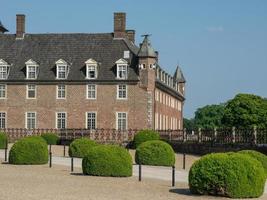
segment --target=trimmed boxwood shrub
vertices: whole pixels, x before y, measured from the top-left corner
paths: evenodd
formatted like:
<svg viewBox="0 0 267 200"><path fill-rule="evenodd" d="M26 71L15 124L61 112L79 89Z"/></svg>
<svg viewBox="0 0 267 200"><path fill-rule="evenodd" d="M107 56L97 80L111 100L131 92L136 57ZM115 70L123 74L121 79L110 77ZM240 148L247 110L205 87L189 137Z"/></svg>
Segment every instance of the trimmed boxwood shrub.
<svg viewBox="0 0 267 200"><path fill-rule="evenodd" d="M256 159L260 162L261 162L262 165L265 171L266 177L267 175L267 157L266 155L261 153L257 151L251 150L241 150L243 151L239 151L238 153L245 154L250 156L255 159Z"/></svg>
<svg viewBox="0 0 267 200"><path fill-rule="evenodd" d="M5 149L7 141L8 141L7 135L4 133L0 132L0 149Z"/></svg>
<svg viewBox="0 0 267 200"><path fill-rule="evenodd" d="M163 166L173 166L175 163L175 154L171 146L167 143L162 141L156 140L152 141L149 141L145 142L138 146L136 150L135 157L135 162L138 164L148 165Z"/></svg>
<svg viewBox="0 0 267 200"><path fill-rule="evenodd" d="M9 153L9 163L12 164L18 164L16 165L25 164L29 165L32 164L44 164L48 163L48 147L46 141L42 138L38 136L30 136L32 137L27 137L19 140L13 145Z"/></svg>
<svg viewBox="0 0 267 200"><path fill-rule="evenodd" d="M264 191L265 180L265 175L264 170L260 162L254 159L249 156L236 153L218 153L214 154L210 154L203 157L199 160L194 163L191 168L189 174L189 185L191 193L202 194L207 194L225 196L233 198L247 198L258 197L262 195Z"/></svg>
<svg viewBox="0 0 267 200"><path fill-rule="evenodd" d="M151 130L142 130L140 131L135 135L133 141L135 149L136 148L142 143L147 141L156 140L160 140L160 136L158 132Z"/></svg>
<svg viewBox="0 0 267 200"><path fill-rule="evenodd" d="M76 139L70 144L69 151L69 156L72 157L76 157L83 158L91 149L97 145L98 144L94 141L87 138L78 138L80 139Z"/></svg>
<svg viewBox="0 0 267 200"><path fill-rule="evenodd" d="M59 138L56 134L52 133L45 133L40 136L44 139L45 139L48 145L57 145L59 141Z"/></svg>
<svg viewBox="0 0 267 200"><path fill-rule="evenodd" d="M100 176L125 177L133 176L132 175L132 158L128 151L124 148L118 146L112 145L100 145L91 149L91 151L83 158L82 163L83 174L89 175Z"/></svg>

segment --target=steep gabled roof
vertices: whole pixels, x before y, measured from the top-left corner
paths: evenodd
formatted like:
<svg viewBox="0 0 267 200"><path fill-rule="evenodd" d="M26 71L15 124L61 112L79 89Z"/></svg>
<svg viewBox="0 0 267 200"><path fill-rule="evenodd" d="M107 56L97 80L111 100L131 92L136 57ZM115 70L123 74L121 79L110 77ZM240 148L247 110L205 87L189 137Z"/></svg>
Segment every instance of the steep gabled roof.
<svg viewBox="0 0 267 200"><path fill-rule="evenodd" d="M131 51L130 58L126 59L129 66L128 73L128 81L138 81L138 75L136 51L137 47L126 39L114 39L112 33L86 34L75 33L73 34L25 34L24 39L20 40L16 40L16 36L13 34L0 34L0 58L11 64L9 76L7 81L25 81L25 62L31 59L39 64L39 72L37 81L56 81L56 61L63 59L68 63L69 69L69 73L67 81L80 81L78 82L89 81L85 79L86 75L85 62L90 58L95 60L98 64L98 77L95 81L116 81L116 75L115 62L124 57L124 51Z"/></svg>
<svg viewBox="0 0 267 200"><path fill-rule="evenodd" d="M1 21L0 22L0 31L1 33L8 32L8 31L3 25Z"/></svg>
<svg viewBox="0 0 267 200"><path fill-rule="evenodd" d="M184 77L183 73L180 67L178 65L174 74L174 79L180 83L185 83L186 81Z"/></svg>
<svg viewBox="0 0 267 200"><path fill-rule="evenodd" d="M142 43L141 44L138 54L139 57L151 57L156 58L157 56L153 48L152 47L151 42L149 40L149 35L143 35L144 37L144 39Z"/></svg>

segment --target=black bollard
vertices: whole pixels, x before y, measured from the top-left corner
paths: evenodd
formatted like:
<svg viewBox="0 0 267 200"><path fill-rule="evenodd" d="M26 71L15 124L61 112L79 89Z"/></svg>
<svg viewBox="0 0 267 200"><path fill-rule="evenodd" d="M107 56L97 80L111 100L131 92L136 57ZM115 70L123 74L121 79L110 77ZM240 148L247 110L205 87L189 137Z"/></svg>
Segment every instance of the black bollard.
<svg viewBox="0 0 267 200"><path fill-rule="evenodd" d="M8 141L6 139L5 152L5 162L7 162L7 157L8 145Z"/></svg>
<svg viewBox="0 0 267 200"><path fill-rule="evenodd" d="M172 166L172 187L176 186L175 185L175 166Z"/></svg>
<svg viewBox="0 0 267 200"><path fill-rule="evenodd" d="M52 152L50 150L49 155L49 166L51 169L52 165Z"/></svg>
<svg viewBox="0 0 267 200"><path fill-rule="evenodd" d="M139 181L141 181L142 170L141 165L140 163L139 165Z"/></svg>
<svg viewBox="0 0 267 200"><path fill-rule="evenodd" d="M74 166L73 168L74 161L72 156L71 158L71 172L75 171L74 170Z"/></svg>
<svg viewBox="0 0 267 200"><path fill-rule="evenodd" d="M49 146L49 152L51 152L51 143Z"/></svg>
<svg viewBox="0 0 267 200"><path fill-rule="evenodd" d="M186 154L184 152L183 157L183 168L185 171L185 166L186 158Z"/></svg>
<svg viewBox="0 0 267 200"><path fill-rule="evenodd" d="M64 143L63 155L65 158L65 143Z"/></svg>

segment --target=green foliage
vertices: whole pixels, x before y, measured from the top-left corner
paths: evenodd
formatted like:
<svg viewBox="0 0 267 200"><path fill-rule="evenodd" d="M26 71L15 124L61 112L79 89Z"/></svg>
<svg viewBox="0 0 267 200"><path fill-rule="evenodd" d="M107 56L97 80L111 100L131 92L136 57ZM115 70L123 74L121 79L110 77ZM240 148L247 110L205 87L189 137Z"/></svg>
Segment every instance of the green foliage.
<svg viewBox="0 0 267 200"><path fill-rule="evenodd" d="M191 119L183 118L183 127L187 129L188 130L192 130L196 128L194 119Z"/></svg>
<svg viewBox="0 0 267 200"><path fill-rule="evenodd" d="M194 123L195 121L195 126L199 128L210 129L217 128L222 126L221 121L224 113L225 107L225 105L224 104L221 104L217 105L208 105L198 109L197 110L195 113L195 118Z"/></svg>
<svg viewBox="0 0 267 200"><path fill-rule="evenodd" d="M125 149L121 147L113 145L100 145L91 149L91 151L83 158L82 163L83 174L89 175L100 176L126 177L132 176L132 158L128 151Z"/></svg>
<svg viewBox="0 0 267 200"><path fill-rule="evenodd" d="M0 131L0 149L5 149L7 141L8 141L7 135L5 133L1 133Z"/></svg>
<svg viewBox="0 0 267 200"><path fill-rule="evenodd" d="M261 163L255 159L254 159L249 156L237 153L218 153L216 154L210 154L203 157L199 160L194 163L191 168L189 174L189 185L191 193L202 194L207 194L225 196L233 198L247 198L258 197L263 194L266 177L264 170Z"/></svg>
<svg viewBox="0 0 267 200"><path fill-rule="evenodd" d="M175 163L175 154L171 146L167 143L162 141L156 140L152 141L148 141L143 143L136 149L135 158L135 162L138 164L148 165L163 166L173 166Z"/></svg>
<svg viewBox="0 0 267 200"><path fill-rule="evenodd" d="M261 127L259 128L267 127L267 100L259 96L254 95L250 94L239 94L235 96L235 98L229 101L228 102L226 106L224 115L222 121L224 125L228 126L232 126L246 128L244 127L251 128L254 126Z"/></svg>
<svg viewBox="0 0 267 200"><path fill-rule="evenodd" d="M79 138L81 139L76 139L70 144L69 151L69 156L71 157L75 157L82 158L89 153L91 149L97 145L98 144L94 141L87 138Z"/></svg>
<svg viewBox="0 0 267 200"><path fill-rule="evenodd" d="M42 134L41 137L46 140L47 144L50 145L57 145L59 141L59 138L56 134L52 133L44 133L46 134Z"/></svg>
<svg viewBox="0 0 267 200"><path fill-rule="evenodd" d="M28 137L18 140L12 147L9 153L9 163L11 164L15 164L20 165L24 164L28 165L33 164L46 164L48 161L48 147L46 142L43 138L36 136L31 136L33 137Z"/></svg>
<svg viewBox="0 0 267 200"><path fill-rule="evenodd" d="M159 140L160 138L160 136L158 132L151 130L142 130L140 131L135 135L133 140L134 144L135 149L136 148L142 143L148 141L155 140Z"/></svg>
<svg viewBox="0 0 267 200"><path fill-rule="evenodd" d="M245 154L250 156L255 159L256 159L260 162L261 162L262 165L265 171L266 177L267 175L267 157L266 155L261 153L257 151L251 150L241 150L243 151L239 151L238 153Z"/></svg>

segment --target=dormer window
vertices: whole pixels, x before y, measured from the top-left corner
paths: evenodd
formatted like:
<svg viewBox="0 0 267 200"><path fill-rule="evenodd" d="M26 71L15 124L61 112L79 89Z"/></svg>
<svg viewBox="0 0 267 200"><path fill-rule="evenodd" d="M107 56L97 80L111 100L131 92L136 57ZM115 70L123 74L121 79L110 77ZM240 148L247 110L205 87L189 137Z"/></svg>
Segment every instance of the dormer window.
<svg viewBox="0 0 267 200"><path fill-rule="evenodd" d="M29 79L37 79L38 64L34 61L32 59L28 60L25 64L26 64L26 78Z"/></svg>
<svg viewBox="0 0 267 200"><path fill-rule="evenodd" d="M8 77L9 71L9 67L8 63L1 59L0 60L0 79L7 79Z"/></svg>
<svg viewBox="0 0 267 200"><path fill-rule="evenodd" d="M56 76L57 79L67 79L68 71L68 66L67 62L61 59L57 61L56 64L57 71Z"/></svg>
<svg viewBox="0 0 267 200"><path fill-rule="evenodd" d="M96 79L97 77L97 62L95 60L91 59L90 59L85 62L86 66L86 78L89 79Z"/></svg>
<svg viewBox="0 0 267 200"><path fill-rule="evenodd" d="M117 78L120 79L127 79L127 68L128 64L127 66L127 61L123 59L118 59L120 60L116 61L117 69Z"/></svg>

